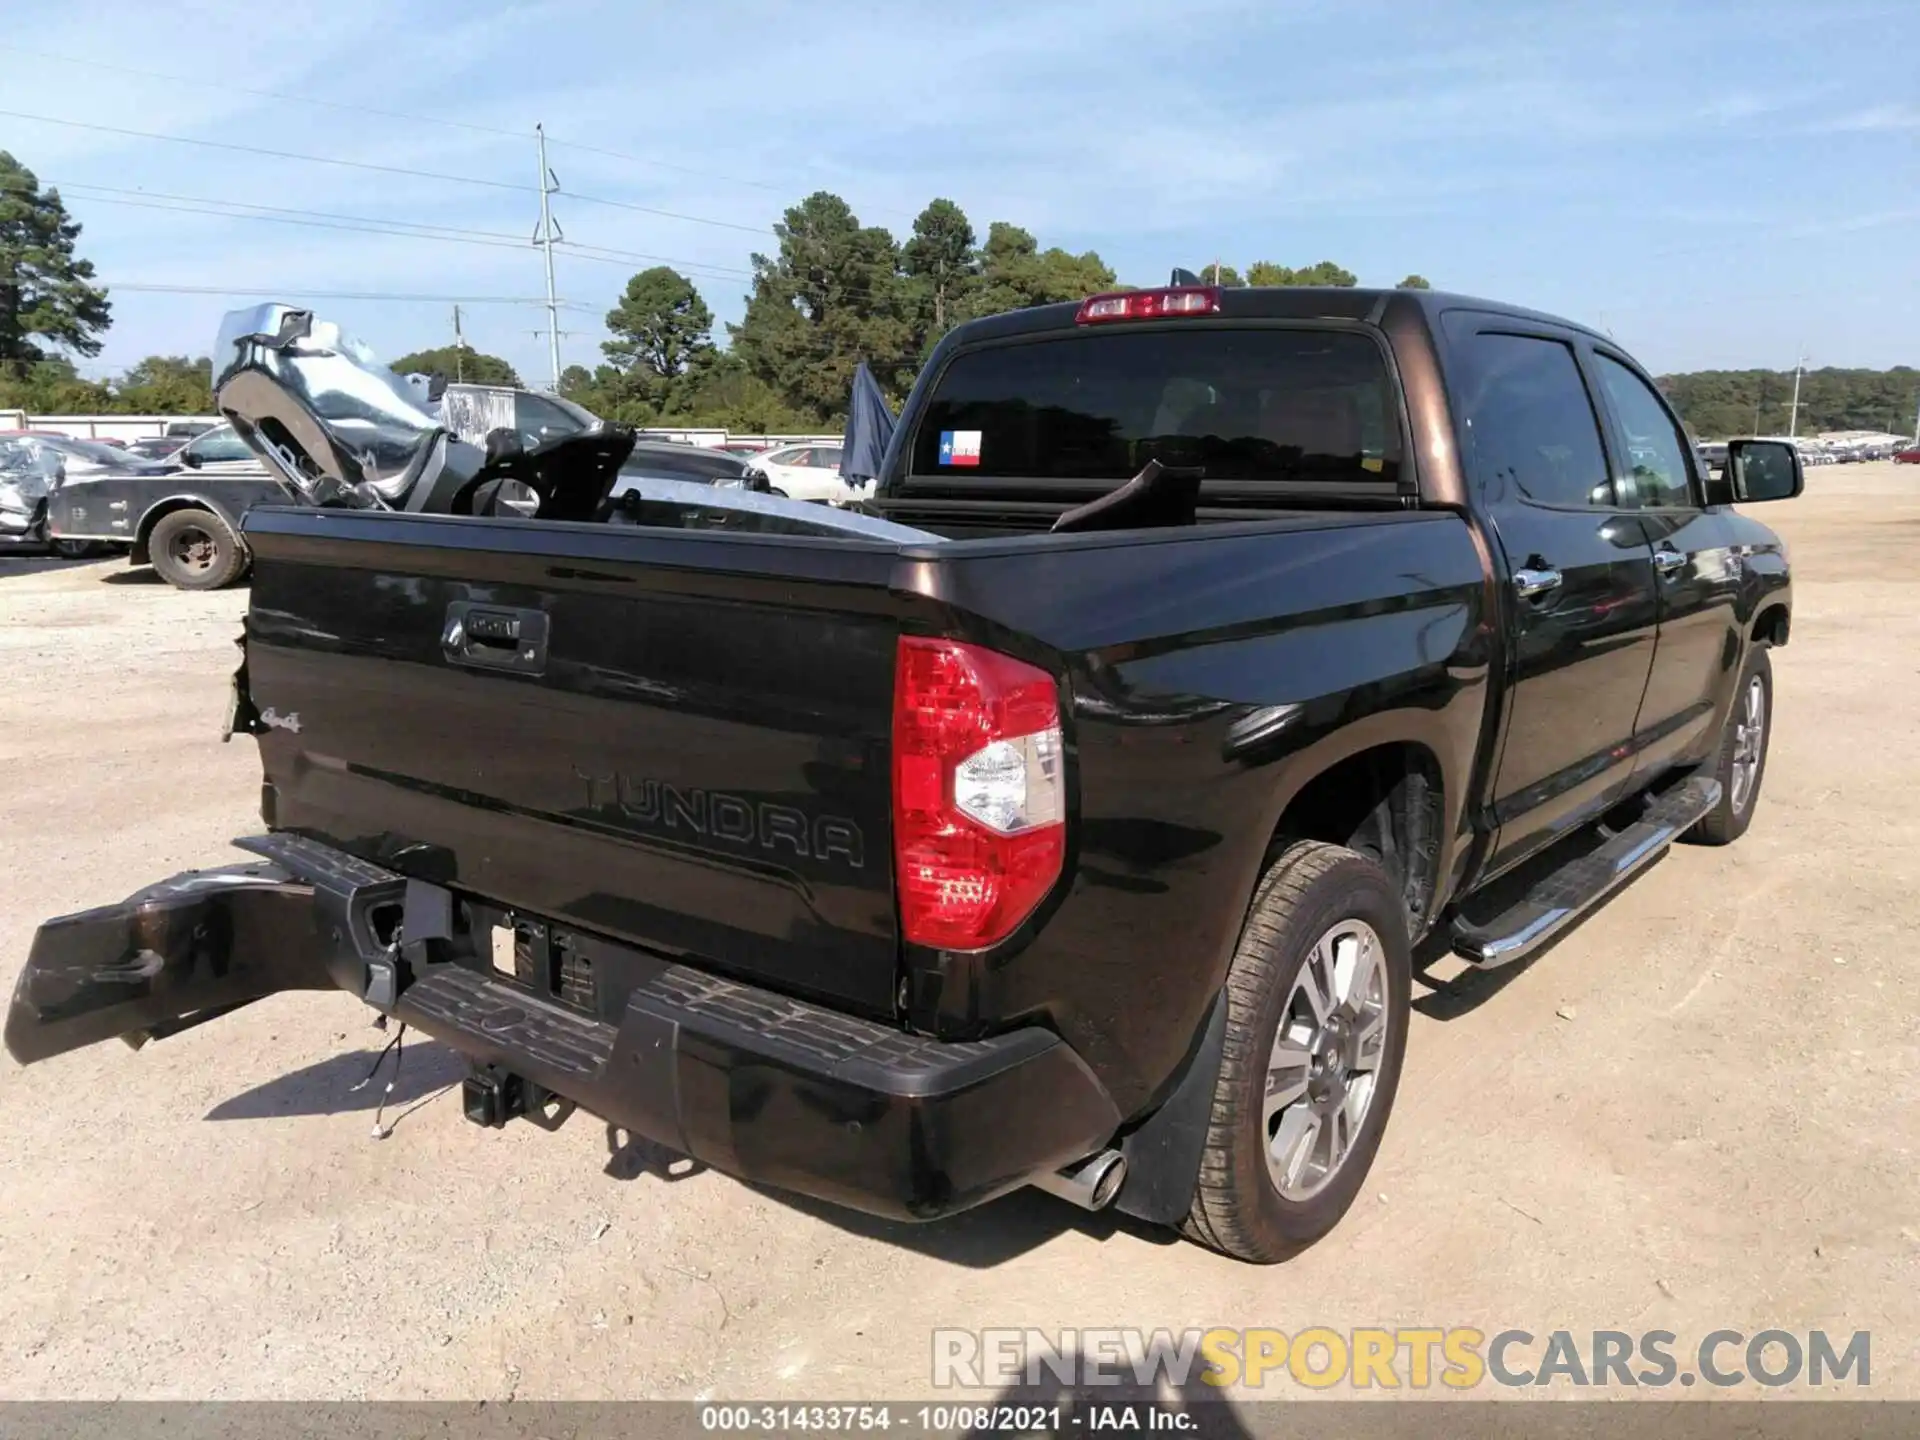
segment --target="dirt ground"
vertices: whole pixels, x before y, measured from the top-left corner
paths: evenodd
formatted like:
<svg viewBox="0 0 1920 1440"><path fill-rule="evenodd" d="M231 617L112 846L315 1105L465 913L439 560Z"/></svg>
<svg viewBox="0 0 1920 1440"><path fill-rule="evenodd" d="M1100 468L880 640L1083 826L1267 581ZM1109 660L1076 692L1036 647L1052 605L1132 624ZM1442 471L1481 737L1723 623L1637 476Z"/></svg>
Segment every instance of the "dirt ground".
<svg viewBox="0 0 1920 1440"><path fill-rule="evenodd" d="M1472 1326L1676 1331L1683 1347L1714 1329L1872 1331L1873 1395L1920 1398L1920 1040L1912 952L1920 894L1920 469L1879 465L1814 469L1806 498L1763 511L1789 538L1798 586L1791 645L1778 655L1774 746L1756 824L1734 848L1680 848L1525 969L1420 993L1399 1107L1362 1200L1333 1237L1283 1267L1252 1269L1029 1192L934 1228L894 1227L623 1153L584 1115L552 1137L526 1124L482 1132L460 1117L455 1057L428 1042L409 1049L392 1138L370 1138L372 1092L351 1093L382 1038L345 995L284 996L141 1051L106 1045L24 1071L0 1057L0 1396L194 1398L904 1397L929 1394L931 1327ZM258 826L254 747L218 741L244 593L179 594L116 561L75 565L0 558L0 981L9 987L40 918L108 902L176 869L239 859L224 842Z"/></svg>

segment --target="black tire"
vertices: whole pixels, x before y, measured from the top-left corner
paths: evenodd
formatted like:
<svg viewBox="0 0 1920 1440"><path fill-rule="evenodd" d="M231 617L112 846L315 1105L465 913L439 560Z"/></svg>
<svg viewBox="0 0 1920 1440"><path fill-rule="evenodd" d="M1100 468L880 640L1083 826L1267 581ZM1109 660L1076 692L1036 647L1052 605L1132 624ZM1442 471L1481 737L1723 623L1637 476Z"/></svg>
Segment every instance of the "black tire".
<svg viewBox="0 0 1920 1440"><path fill-rule="evenodd" d="M1261 877L1225 984L1228 1008L1222 1060L1194 1200L1182 1232L1190 1239L1246 1262L1271 1263L1286 1259L1332 1229L1350 1207L1366 1178L1390 1115L1402 1067L1410 1006L1411 960L1406 911L1400 889L1378 864L1350 849L1307 841L1287 848ZM1379 941L1387 1032L1375 1067L1372 1098L1341 1162L1313 1195L1299 1200L1284 1196L1268 1168L1269 1129L1262 1119L1270 1058L1303 967L1324 936L1349 920L1365 923Z"/></svg>
<svg viewBox="0 0 1920 1440"><path fill-rule="evenodd" d="M48 548L54 556L64 559L87 559L97 553L98 548L93 541L55 538L48 541Z"/></svg>
<svg viewBox="0 0 1920 1440"><path fill-rule="evenodd" d="M1756 807L1764 779L1772 729L1772 677L1768 647L1756 645L1751 651L1732 702L1711 773L1723 788L1720 802L1682 837L1692 843L1716 846L1732 843L1746 832ZM1741 765L1747 727L1749 693L1757 684L1759 693L1757 704L1760 720L1757 756L1751 757L1750 783L1737 784L1737 773Z"/></svg>
<svg viewBox="0 0 1920 1440"><path fill-rule="evenodd" d="M153 569L170 585L187 591L215 590L236 581L247 568L247 555L238 537L222 518L207 509L187 508L167 513L156 523L148 538L148 552Z"/></svg>

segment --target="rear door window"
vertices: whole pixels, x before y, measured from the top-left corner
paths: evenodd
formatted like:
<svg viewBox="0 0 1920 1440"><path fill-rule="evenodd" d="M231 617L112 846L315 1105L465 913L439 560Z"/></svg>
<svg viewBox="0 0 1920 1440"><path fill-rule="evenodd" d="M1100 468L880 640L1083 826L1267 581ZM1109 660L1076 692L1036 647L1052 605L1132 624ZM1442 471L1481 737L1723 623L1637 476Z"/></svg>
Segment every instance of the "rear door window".
<svg viewBox="0 0 1920 1440"><path fill-rule="evenodd" d="M1294 485L1371 483L1390 489L1398 483L1402 452L1396 390L1379 346L1368 335L1323 330L1200 327L1084 334L971 350L956 357L943 373L915 434L909 472L916 478L1124 482L1155 458L1165 465L1204 468L1204 481Z"/></svg>
<svg viewBox="0 0 1920 1440"><path fill-rule="evenodd" d="M1616 504L1596 412L1571 347L1560 340L1528 335L1486 332L1455 337L1463 372L1456 408L1462 419L1472 472L1489 505L1520 500L1553 507L1611 508Z"/></svg>

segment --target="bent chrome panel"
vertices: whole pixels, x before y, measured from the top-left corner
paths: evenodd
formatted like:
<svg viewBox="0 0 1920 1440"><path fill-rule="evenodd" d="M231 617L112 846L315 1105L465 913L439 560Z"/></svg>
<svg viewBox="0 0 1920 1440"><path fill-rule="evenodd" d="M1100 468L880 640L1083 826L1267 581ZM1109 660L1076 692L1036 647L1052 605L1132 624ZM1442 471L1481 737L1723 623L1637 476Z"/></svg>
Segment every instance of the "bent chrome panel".
<svg viewBox="0 0 1920 1440"><path fill-rule="evenodd" d="M317 320L312 312L274 302L228 313L222 323L216 347L218 370L215 381L216 401L242 438L309 501L382 505L399 499L446 429L423 408L423 396L332 323Z"/></svg>

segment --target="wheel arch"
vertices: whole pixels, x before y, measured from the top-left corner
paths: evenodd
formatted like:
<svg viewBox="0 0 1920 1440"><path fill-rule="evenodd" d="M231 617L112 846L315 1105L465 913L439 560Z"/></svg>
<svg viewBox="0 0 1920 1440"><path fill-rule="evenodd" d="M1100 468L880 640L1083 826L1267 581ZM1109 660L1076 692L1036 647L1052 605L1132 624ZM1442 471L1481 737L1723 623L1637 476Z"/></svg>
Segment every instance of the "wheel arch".
<svg viewBox="0 0 1920 1440"><path fill-rule="evenodd" d="M1777 648L1788 644L1790 629L1790 605L1783 600L1763 606L1756 614L1749 628L1749 637L1752 642Z"/></svg>
<svg viewBox="0 0 1920 1440"><path fill-rule="evenodd" d="M1300 755L1280 794L1259 873L1290 845L1306 839L1341 845L1376 859L1397 880L1408 909L1409 930L1416 940L1427 929L1447 898L1441 893L1457 834L1463 778L1449 773L1442 751L1411 727L1383 723L1350 727Z"/></svg>

